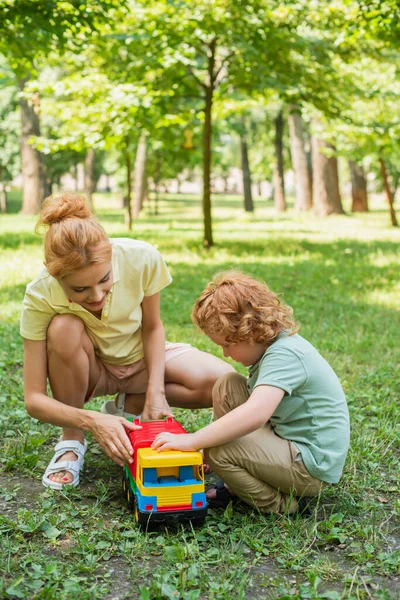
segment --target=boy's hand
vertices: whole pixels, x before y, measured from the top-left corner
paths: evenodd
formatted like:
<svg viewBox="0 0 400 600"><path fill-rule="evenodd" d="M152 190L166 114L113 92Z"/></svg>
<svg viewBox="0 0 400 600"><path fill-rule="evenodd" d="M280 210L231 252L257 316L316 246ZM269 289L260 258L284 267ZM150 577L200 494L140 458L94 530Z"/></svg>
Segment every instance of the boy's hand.
<svg viewBox="0 0 400 600"><path fill-rule="evenodd" d="M173 434L165 432L158 435L153 442L151 446L153 450L162 451L170 449L185 451L197 451L197 448L194 443L194 434Z"/></svg>

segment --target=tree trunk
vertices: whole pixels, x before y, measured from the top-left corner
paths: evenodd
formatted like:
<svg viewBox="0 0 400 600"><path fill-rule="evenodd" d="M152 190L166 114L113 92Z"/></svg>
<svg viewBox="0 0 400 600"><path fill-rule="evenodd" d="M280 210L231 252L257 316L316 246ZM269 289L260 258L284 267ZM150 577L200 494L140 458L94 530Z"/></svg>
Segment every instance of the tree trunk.
<svg viewBox="0 0 400 600"><path fill-rule="evenodd" d="M212 115L213 93L213 88L210 84L205 91L205 105L204 109L205 115L205 119L203 133L203 207L204 233L203 246L208 247L213 246L212 224L211 203L211 160L212 128Z"/></svg>
<svg viewBox="0 0 400 600"><path fill-rule="evenodd" d="M368 206L367 183L363 167L353 161L349 160L348 162L351 176L352 192L352 212L368 212Z"/></svg>
<svg viewBox="0 0 400 600"><path fill-rule="evenodd" d="M45 184L44 194L46 198L52 195L53 191L53 182L51 178L46 177Z"/></svg>
<svg viewBox="0 0 400 600"><path fill-rule="evenodd" d="M161 176L161 158L159 154L160 153L157 153L156 158L154 176L155 191L154 202L154 215L158 215L159 211L158 209L159 201L159 188Z"/></svg>
<svg viewBox="0 0 400 600"><path fill-rule="evenodd" d="M5 183L1 182L0 193L0 212L5 214L7 211L7 196L6 187Z"/></svg>
<svg viewBox="0 0 400 600"><path fill-rule="evenodd" d="M31 136L40 136L40 128L38 111L34 109L36 108L21 94L20 102L21 124L21 166L23 181L23 195L22 214L35 214L39 212L45 196L45 169L43 160L41 154L29 143ZM19 80L19 88L23 93L28 78Z"/></svg>
<svg viewBox="0 0 400 600"><path fill-rule="evenodd" d="M92 212L94 211L93 202L93 194L96 188L95 169L95 152L93 148L87 150L85 157L84 170L84 186L88 201L89 206Z"/></svg>
<svg viewBox="0 0 400 600"><path fill-rule="evenodd" d="M126 176L126 185L127 189L126 200L126 209L127 207L126 219L129 231L131 231L133 222L132 215L132 166L131 161L129 139L127 139L126 142L125 154Z"/></svg>
<svg viewBox="0 0 400 600"><path fill-rule="evenodd" d="M399 185L400 179L400 172L397 172L397 171L393 174L392 175L392 192L393 202L395 201L396 193Z"/></svg>
<svg viewBox="0 0 400 600"><path fill-rule="evenodd" d="M278 212L282 212L286 210L286 205L284 183L284 170L283 147L283 112L281 109L275 120L275 157L274 182L274 190L275 208Z"/></svg>
<svg viewBox="0 0 400 600"><path fill-rule="evenodd" d="M388 179L386 165L383 158L381 156L379 159L381 171L382 178L387 202L388 202L391 221L392 226L397 227L398 225L396 215L393 204L393 196Z"/></svg>
<svg viewBox="0 0 400 600"><path fill-rule="evenodd" d="M248 154L248 147L246 138L244 133L240 137L241 158L242 168L243 185L244 193L244 207L246 212L254 212L254 207L252 195L251 178L251 174L249 165Z"/></svg>
<svg viewBox="0 0 400 600"><path fill-rule="evenodd" d="M295 206L296 210L301 211L309 211L312 205L312 191L311 182L308 165L307 155L305 149L303 129L303 121L301 115L300 108L293 105L289 105L289 117L288 117L290 136L291 157L294 172L296 201Z"/></svg>
<svg viewBox="0 0 400 600"><path fill-rule="evenodd" d="M143 132L139 140L136 154L134 170L134 197L133 201L134 207L134 219L138 216L143 207L143 202L145 191L146 165L146 136Z"/></svg>
<svg viewBox="0 0 400 600"><path fill-rule="evenodd" d="M106 192L110 193L111 192L110 179L110 175L108 174L105 175L106 179Z"/></svg>
<svg viewBox="0 0 400 600"><path fill-rule="evenodd" d="M326 216L333 213L340 214L344 213L340 197L337 161L336 157L328 157L322 152L323 148L333 148L332 145L313 136L312 141L313 175L313 203L315 215Z"/></svg>

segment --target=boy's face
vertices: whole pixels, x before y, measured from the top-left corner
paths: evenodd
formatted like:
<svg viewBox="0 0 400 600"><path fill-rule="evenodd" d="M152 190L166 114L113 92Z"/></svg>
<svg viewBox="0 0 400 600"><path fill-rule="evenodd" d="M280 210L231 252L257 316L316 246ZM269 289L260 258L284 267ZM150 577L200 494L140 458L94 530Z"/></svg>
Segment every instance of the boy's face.
<svg viewBox="0 0 400 600"><path fill-rule="evenodd" d="M247 367L256 363L264 354L268 346L266 343L259 343L239 342L233 345L228 345L222 336L210 335L209 333L208 336L211 340L222 348L225 357L229 357Z"/></svg>
<svg viewBox="0 0 400 600"><path fill-rule="evenodd" d="M111 262L105 263L96 263L62 278L58 280L61 286L69 299L85 308L88 311L96 313L102 310L106 302L107 297L113 285L113 278Z"/></svg>

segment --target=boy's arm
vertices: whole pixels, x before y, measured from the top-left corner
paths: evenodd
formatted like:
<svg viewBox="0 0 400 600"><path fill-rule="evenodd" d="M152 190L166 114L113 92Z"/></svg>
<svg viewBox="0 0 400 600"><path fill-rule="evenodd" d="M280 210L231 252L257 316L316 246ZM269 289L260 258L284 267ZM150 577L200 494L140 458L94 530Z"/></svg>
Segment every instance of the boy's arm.
<svg viewBox="0 0 400 600"><path fill-rule="evenodd" d="M152 445L152 449L163 450L172 449L189 451L221 445L248 434L258 429L268 421L275 411L284 395L284 391L277 387L262 385L256 387L246 402L212 423L192 434L186 434L176 435L168 433L159 434Z"/></svg>

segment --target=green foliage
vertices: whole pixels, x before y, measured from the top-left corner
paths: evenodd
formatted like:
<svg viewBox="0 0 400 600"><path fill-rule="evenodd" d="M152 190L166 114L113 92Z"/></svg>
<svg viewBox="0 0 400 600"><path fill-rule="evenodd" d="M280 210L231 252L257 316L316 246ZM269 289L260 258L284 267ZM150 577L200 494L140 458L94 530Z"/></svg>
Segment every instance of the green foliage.
<svg viewBox="0 0 400 600"><path fill-rule="evenodd" d="M75 0L68 1L54 0L0 0L0 53L7 57L10 66L19 78L24 78L35 72L37 68L37 61L46 56L55 49L59 52L66 49L75 50L85 44L86 38L90 35L95 36L100 22L112 16L111 10L122 3L116 3L111 0L91 0L83 2Z"/></svg>
<svg viewBox="0 0 400 600"><path fill-rule="evenodd" d="M19 143L20 127L19 116L16 109L17 101L17 92L15 87L11 84L10 80L6 80L0 88L0 181L3 183L11 181L18 173L20 168L20 150Z"/></svg>

